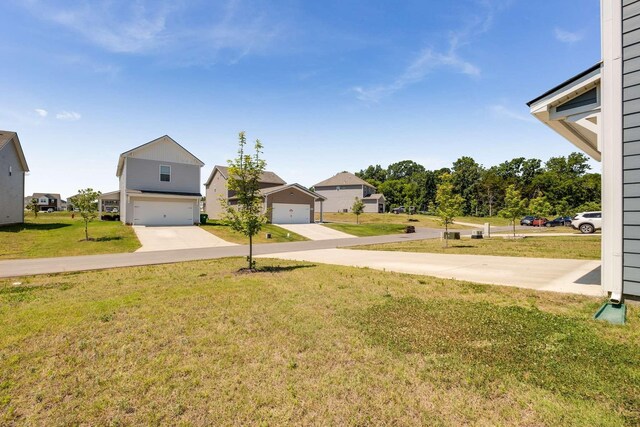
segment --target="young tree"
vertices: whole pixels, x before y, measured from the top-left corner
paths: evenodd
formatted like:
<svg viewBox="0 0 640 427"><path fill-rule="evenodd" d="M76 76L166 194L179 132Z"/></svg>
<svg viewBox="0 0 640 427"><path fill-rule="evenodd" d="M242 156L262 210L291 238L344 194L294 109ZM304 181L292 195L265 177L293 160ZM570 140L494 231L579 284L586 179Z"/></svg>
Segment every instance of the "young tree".
<svg viewBox="0 0 640 427"><path fill-rule="evenodd" d="M448 246L448 225L453 223L455 217L461 215L464 203L464 198L460 195L455 193L451 174L444 174L440 177L442 182L438 185L436 193L436 215L440 218L441 222L445 227L445 246Z"/></svg>
<svg viewBox="0 0 640 427"><path fill-rule="evenodd" d="M352 211L356 216L357 224L359 224L359 215L363 213L365 207L363 201L357 197L356 197L351 209L352 209Z"/></svg>
<svg viewBox="0 0 640 427"><path fill-rule="evenodd" d="M526 212L527 206L527 200L522 198L520 192L516 188L515 184L512 184L507 187L504 203L504 208L499 212L499 216L511 220L513 227L513 236L515 237L516 228L515 228L516 220Z"/></svg>
<svg viewBox="0 0 640 427"><path fill-rule="evenodd" d="M248 267L251 271L256 267L253 258L252 242L253 238L267 221L267 216L262 212L263 204L259 183L260 178L266 167L266 163L261 157L263 147L259 140L255 141L254 147L255 151L253 155L245 153L246 140L245 132L239 132L239 146L237 158L229 161L229 174L227 182L228 190L234 192L237 200L237 205L229 205L223 202L223 208L225 212L225 222L234 230L240 232L249 238L249 246Z"/></svg>
<svg viewBox="0 0 640 427"><path fill-rule="evenodd" d="M73 206L80 211L79 212L85 223L85 240L89 241L88 228L88 223L92 221L97 217L98 205L98 199L101 194L99 191L95 191L91 188L86 188L88 189L79 190L77 195L72 199Z"/></svg>
<svg viewBox="0 0 640 427"><path fill-rule="evenodd" d="M529 203L529 212L537 218L542 218L548 216L552 213L553 208L552 206L544 195L540 194L538 197L531 199Z"/></svg>
<svg viewBox="0 0 640 427"><path fill-rule="evenodd" d="M33 197L28 205L28 209L33 213L35 218L37 218L39 209L38 204L38 199Z"/></svg>

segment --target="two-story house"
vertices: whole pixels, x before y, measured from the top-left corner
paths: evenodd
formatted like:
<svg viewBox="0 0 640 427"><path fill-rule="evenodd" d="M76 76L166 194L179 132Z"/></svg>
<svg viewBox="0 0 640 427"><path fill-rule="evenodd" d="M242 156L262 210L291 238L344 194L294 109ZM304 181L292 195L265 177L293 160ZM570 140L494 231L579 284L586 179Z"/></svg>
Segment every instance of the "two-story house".
<svg viewBox="0 0 640 427"><path fill-rule="evenodd" d="M119 206L121 222L134 225L164 226L175 225L191 225L199 223L199 214L201 169L204 163L170 137L166 135L125 152L119 156L116 175L119 179Z"/></svg>
<svg viewBox="0 0 640 427"><path fill-rule="evenodd" d="M313 186L314 191L326 199L323 204L323 208L324 212L350 212L356 198L362 200L365 206L364 212L373 213L384 213L385 209L385 199L383 195L375 192L376 190L374 186L351 173L347 172L341 172L328 179L318 183ZM319 205L315 207L319 210Z"/></svg>
<svg viewBox="0 0 640 427"><path fill-rule="evenodd" d="M49 211L50 208L54 211L58 211L62 210L62 201L60 193L34 193L30 196L25 197L25 207L29 206L32 200L36 198L39 211Z"/></svg>
<svg viewBox="0 0 640 427"><path fill-rule="evenodd" d="M23 205L25 174L29 170L17 133L9 131L4 131L0 130L0 225L20 223L24 222L24 209Z"/></svg>
<svg viewBox="0 0 640 427"><path fill-rule="evenodd" d="M267 215L269 222L277 224L308 223L314 223L314 204L324 202L323 197L296 183L288 184L274 172L266 171L261 175L259 183L260 191L263 201L263 210ZM228 168L223 166L215 166L205 184L207 201L206 206L206 212L212 218L220 218L223 214L223 203L232 206L238 204L234 192L228 189L227 184L229 173Z"/></svg>

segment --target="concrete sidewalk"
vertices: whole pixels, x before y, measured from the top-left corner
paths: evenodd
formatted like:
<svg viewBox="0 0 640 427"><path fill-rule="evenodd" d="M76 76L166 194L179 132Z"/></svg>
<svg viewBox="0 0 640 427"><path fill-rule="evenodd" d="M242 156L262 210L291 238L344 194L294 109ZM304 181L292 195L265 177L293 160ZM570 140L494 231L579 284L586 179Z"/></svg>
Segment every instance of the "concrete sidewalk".
<svg viewBox="0 0 640 427"><path fill-rule="evenodd" d="M415 253L388 251L374 251L339 249L325 249L310 251L300 251L293 253L279 253L261 256L272 258L370 268L380 270L423 275L481 283L521 287L538 290L579 294L591 296L602 296L599 270L601 261L553 259L446 254Z"/></svg>

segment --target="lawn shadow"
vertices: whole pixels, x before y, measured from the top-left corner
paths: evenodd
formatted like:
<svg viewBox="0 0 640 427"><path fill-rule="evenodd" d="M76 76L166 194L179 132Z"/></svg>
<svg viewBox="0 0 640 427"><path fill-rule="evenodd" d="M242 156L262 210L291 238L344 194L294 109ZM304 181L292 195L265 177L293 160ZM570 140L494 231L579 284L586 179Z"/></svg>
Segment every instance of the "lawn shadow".
<svg viewBox="0 0 640 427"><path fill-rule="evenodd" d="M19 232L25 230L50 230L57 229L70 226L70 224L58 223L41 224L41 223L36 224L32 223L22 223L24 224L19 224L3 226L0 227L0 232Z"/></svg>
<svg viewBox="0 0 640 427"><path fill-rule="evenodd" d="M122 237L120 236L113 236L109 237L100 237L95 239L95 241L100 242L104 242L113 241L122 240Z"/></svg>
<svg viewBox="0 0 640 427"><path fill-rule="evenodd" d="M311 268L317 266L314 264L306 264L304 265L281 266L266 266L257 268L257 272L268 272L272 273L285 272L291 271L304 268Z"/></svg>

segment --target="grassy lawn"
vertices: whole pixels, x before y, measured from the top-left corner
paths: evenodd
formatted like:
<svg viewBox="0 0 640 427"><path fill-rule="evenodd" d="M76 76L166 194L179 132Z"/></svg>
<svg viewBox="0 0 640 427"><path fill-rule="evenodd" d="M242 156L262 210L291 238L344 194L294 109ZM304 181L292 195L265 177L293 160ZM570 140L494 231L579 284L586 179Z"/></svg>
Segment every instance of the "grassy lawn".
<svg viewBox="0 0 640 427"><path fill-rule="evenodd" d="M253 237L253 243L276 243L302 241L309 240L304 237L272 224L265 224L259 234ZM228 242L240 244L248 244L248 238L242 234L233 230L228 226L219 221L210 219L206 224L201 224L201 228ZM266 238L266 233L271 233L271 239Z"/></svg>
<svg viewBox="0 0 640 427"><path fill-rule="evenodd" d="M360 237L404 233L406 226L401 224L370 223L366 224L329 223L325 223L324 226L349 234Z"/></svg>
<svg viewBox="0 0 640 427"><path fill-rule="evenodd" d="M364 213L360 215L359 222L362 224L392 224L413 225L417 227L436 228L444 228L436 218L418 214L411 215L407 214L396 214L386 213L382 214L368 213ZM323 213L323 219L325 222L336 223L351 223L356 224L356 215L352 213ZM464 229L469 227L459 226L455 226L456 229ZM319 214L316 214L316 220L319 220Z"/></svg>
<svg viewBox="0 0 640 427"><path fill-rule="evenodd" d="M468 217L456 217L455 220L456 221L474 224L482 225L488 221L492 226L506 226L511 225L510 220L496 216L488 217L474 217L470 216Z"/></svg>
<svg viewBox="0 0 640 427"><path fill-rule="evenodd" d="M73 220L68 212L57 212L55 213L40 213L36 219L30 214L26 214L25 223L23 224L0 227L0 259L9 259L68 256L126 252L133 252L141 246L132 228L117 221L94 221L89 224L89 236L96 240L84 241L84 223L77 213Z"/></svg>
<svg viewBox="0 0 640 427"><path fill-rule="evenodd" d="M552 236L550 237L528 237L521 239L505 239L501 237L473 240L467 237L460 240L450 240L448 249L443 247L443 241L436 239L422 240L352 247L354 249L413 252L482 255L575 259L601 259L601 236L576 237L566 236Z"/></svg>
<svg viewBox="0 0 640 427"><path fill-rule="evenodd" d="M23 278L20 285L0 281L0 425L285 425L637 425L640 421L640 308L629 306L627 326L613 326L590 319L602 301L592 298L342 267L260 260L259 264L272 266L267 272L249 275L235 273L245 262L243 258Z"/></svg>

